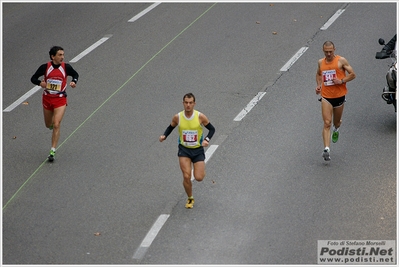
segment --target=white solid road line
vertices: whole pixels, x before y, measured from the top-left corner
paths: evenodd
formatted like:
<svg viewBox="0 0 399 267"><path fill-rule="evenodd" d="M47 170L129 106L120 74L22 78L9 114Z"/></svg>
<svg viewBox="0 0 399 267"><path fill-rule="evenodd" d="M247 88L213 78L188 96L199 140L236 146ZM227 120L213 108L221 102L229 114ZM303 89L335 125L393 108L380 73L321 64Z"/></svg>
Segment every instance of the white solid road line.
<svg viewBox="0 0 399 267"><path fill-rule="evenodd" d="M301 47L294 56L279 70L281 71L288 71L291 66L303 55L308 48L309 47Z"/></svg>
<svg viewBox="0 0 399 267"><path fill-rule="evenodd" d="M282 71L288 71L291 66L303 55L308 48L309 47L303 47L298 50L298 52L279 70ZM339 9L320 29L321 30L326 30L345 10L346 9Z"/></svg>
<svg viewBox="0 0 399 267"><path fill-rule="evenodd" d="M218 147L218 145L212 145L206 150L205 155L205 165L207 162L211 157ZM194 181L195 179L193 174L193 170L192 168L191 175L191 181Z"/></svg>
<svg viewBox="0 0 399 267"><path fill-rule="evenodd" d="M5 109L4 108L3 112L9 112L22 103L31 96L35 93L41 89L41 87L39 86L35 86L22 96L20 98ZM113 35L106 35L81 53L70 61L69 63L74 63L76 62L92 51L111 37Z"/></svg>
<svg viewBox="0 0 399 267"><path fill-rule="evenodd" d="M169 217L171 215L167 214L161 214L151 228L136 251L132 258L135 259L142 259L146 252L161 229Z"/></svg>
<svg viewBox="0 0 399 267"><path fill-rule="evenodd" d="M207 162L211 157L218 147L218 145L212 145L206 150L205 155L205 163L207 163Z"/></svg>
<svg viewBox="0 0 399 267"><path fill-rule="evenodd" d="M95 43L82 52L77 56L70 61L70 63L74 63L76 62L88 54L103 43L109 39L113 35L105 35L105 36Z"/></svg>
<svg viewBox="0 0 399 267"><path fill-rule="evenodd" d="M267 92L259 92L248 104L234 119L234 121L241 121L250 111L261 99L266 93Z"/></svg>
<svg viewBox="0 0 399 267"><path fill-rule="evenodd" d="M109 39L112 35L106 35L81 53L70 61L69 63L75 63L88 54L100 45ZM22 103L28 98L42 88L39 86L35 86L16 101L9 106L7 108L2 111L5 112L9 112ZM138 14L128 21L129 22L133 22L140 18L141 17L160 4L162 3L158 2L153 4Z"/></svg>
<svg viewBox="0 0 399 267"><path fill-rule="evenodd" d="M127 21L129 22L133 22L137 20L144 15L160 4L162 3L160 2L156 2L158 3L155 3L150 6L129 20Z"/></svg>
<svg viewBox="0 0 399 267"><path fill-rule="evenodd" d="M161 214L158 219L150 230L138 249L136 251L132 258L137 260L141 260L143 258L152 242L170 215L168 214ZM234 121L241 121L251 110L262 98L267 92L259 92L248 104L234 119ZM279 71L288 71L291 66L304 54L308 47L301 47L298 51ZM343 13L344 9L339 9L327 22L321 29L322 30L326 29ZM218 147L218 145L211 145L206 152L206 156L205 163L209 160ZM143 15L160 3L156 3L151 6L132 18L129 22L137 19L142 16L141 13L143 13ZM194 181L193 170L192 171L191 181Z"/></svg>
<svg viewBox="0 0 399 267"><path fill-rule="evenodd" d="M23 102L28 98L42 88L39 86L35 86L13 103L5 109L4 108L3 112L8 112L12 111L12 110Z"/></svg>
<svg viewBox="0 0 399 267"><path fill-rule="evenodd" d="M70 61L70 63L75 63L82 58L88 54L100 45L109 39L112 35L106 35L81 53ZM4 108L3 112L9 112L19 105L32 95L37 92L40 88L40 86L36 86L30 90L16 101L5 109ZM132 18L127 22L133 22L140 18L141 17L160 4L162 3L158 2L153 4Z"/></svg>
<svg viewBox="0 0 399 267"><path fill-rule="evenodd" d="M321 30L326 30L345 10L346 9L339 9L320 29Z"/></svg>
<svg viewBox="0 0 399 267"><path fill-rule="evenodd" d="M163 226L166 222L170 215L171 214L161 214L148 232L147 234L140 245L137 249L132 258L133 259L140 260L143 258L147 251L150 246ZM206 156L205 163L209 160L218 147L218 145L212 145L206 150L205 154ZM193 176L192 179L193 181Z"/></svg>
<svg viewBox="0 0 399 267"><path fill-rule="evenodd" d="M167 220L169 218L170 214L161 214L158 218L145 237L140 245L137 249L132 258L132 259L141 260L144 256L155 238ZM218 147L218 145L212 145L206 150L205 154L206 156L205 163L209 160ZM192 179L193 181L193 176Z"/></svg>

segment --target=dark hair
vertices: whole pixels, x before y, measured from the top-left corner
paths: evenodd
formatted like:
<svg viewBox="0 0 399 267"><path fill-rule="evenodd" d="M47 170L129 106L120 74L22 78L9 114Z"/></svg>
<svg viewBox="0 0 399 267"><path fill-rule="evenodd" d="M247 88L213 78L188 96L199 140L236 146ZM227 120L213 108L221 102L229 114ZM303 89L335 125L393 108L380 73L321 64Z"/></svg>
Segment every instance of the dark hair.
<svg viewBox="0 0 399 267"><path fill-rule="evenodd" d="M332 45L335 49L335 46L333 42L331 41L326 41L325 43L324 41L323 47L324 49L324 46L331 46Z"/></svg>
<svg viewBox="0 0 399 267"><path fill-rule="evenodd" d="M59 46L55 46L51 47L51 48L49 52L50 59L52 59L52 56L55 56L59 50L63 50L61 51L65 50L61 47Z"/></svg>
<svg viewBox="0 0 399 267"><path fill-rule="evenodd" d="M183 102L185 98L193 98L193 99L195 103L195 95L194 97L193 93L188 93L184 95L183 100Z"/></svg>

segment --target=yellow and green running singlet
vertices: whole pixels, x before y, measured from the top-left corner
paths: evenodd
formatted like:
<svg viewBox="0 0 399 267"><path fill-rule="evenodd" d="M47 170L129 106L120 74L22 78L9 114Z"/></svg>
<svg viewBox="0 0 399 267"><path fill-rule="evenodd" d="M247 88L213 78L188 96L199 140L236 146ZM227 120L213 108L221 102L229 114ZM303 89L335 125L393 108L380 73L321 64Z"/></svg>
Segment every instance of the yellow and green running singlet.
<svg viewBox="0 0 399 267"><path fill-rule="evenodd" d="M186 118L184 111L180 112L179 115L179 144L180 144L188 148L197 148L201 146L203 138L203 132L199 119L199 115L200 113L196 110L195 109L191 118Z"/></svg>

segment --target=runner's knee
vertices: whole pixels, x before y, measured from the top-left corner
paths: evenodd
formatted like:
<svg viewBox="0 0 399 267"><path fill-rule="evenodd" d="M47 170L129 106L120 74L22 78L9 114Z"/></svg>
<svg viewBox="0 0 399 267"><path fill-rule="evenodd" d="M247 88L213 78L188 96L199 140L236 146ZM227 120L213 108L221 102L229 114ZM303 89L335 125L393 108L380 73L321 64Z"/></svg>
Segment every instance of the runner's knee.
<svg viewBox="0 0 399 267"><path fill-rule="evenodd" d="M183 172L183 179L184 181L189 180L191 180L191 172Z"/></svg>
<svg viewBox="0 0 399 267"><path fill-rule="evenodd" d="M204 179L205 175L202 176L194 177L196 181L200 182Z"/></svg>
<svg viewBox="0 0 399 267"><path fill-rule="evenodd" d="M61 122L54 122L53 124L53 128L56 129L60 128L60 126Z"/></svg>
<svg viewBox="0 0 399 267"><path fill-rule="evenodd" d="M204 178L206 174L205 171L201 173L195 173L194 176L195 180L199 182L201 182Z"/></svg>
<svg viewBox="0 0 399 267"><path fill-rule="evenodd" d="M331 126L331 120L325 120L324 123L324 128L330 128Z"/></svg>

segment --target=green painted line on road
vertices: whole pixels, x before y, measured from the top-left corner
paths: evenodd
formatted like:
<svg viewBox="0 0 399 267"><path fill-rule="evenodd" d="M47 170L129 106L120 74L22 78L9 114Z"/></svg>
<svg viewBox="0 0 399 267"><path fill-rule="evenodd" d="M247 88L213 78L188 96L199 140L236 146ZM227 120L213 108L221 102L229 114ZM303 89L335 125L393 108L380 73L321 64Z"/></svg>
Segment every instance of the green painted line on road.
<svg viewBox="0 0 399 267"><path fill-rule="evenodd" d="M117 93L142 70L157 56L164 50L196 22L202 17L211 9L218 3L214 3L198 17L185 28L170 41L155 54L141 67L124 83L113 93L96 109L69 135L58 147L58 149L78 130L105 104ZM47 158L31 175L21 186L14 194L6 203L3 207L3 211L18 194L22 189L43 166L47 162Z"/></svg>

